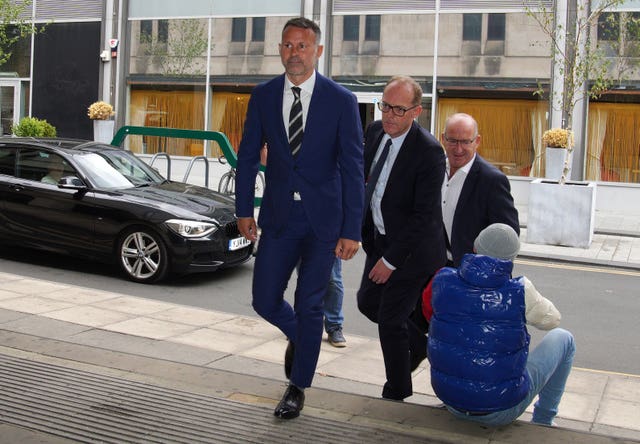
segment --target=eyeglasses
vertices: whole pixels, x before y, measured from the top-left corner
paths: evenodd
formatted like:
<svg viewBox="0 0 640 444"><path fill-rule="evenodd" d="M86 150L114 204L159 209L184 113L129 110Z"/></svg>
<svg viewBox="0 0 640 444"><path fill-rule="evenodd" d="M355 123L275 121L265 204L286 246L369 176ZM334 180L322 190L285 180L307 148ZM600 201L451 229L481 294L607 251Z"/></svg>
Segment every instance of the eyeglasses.
<svg viewBox="0 0 640 444"><path fill-rule="evenodd" d="M397 105L391 105L383 101L377 102L377 104L380 111L384 113L391 111L393 112L393 114L399 117L403 117L407 111L409 111L421 105L415 105L411 107L407 108Z"/></svg>
<svg viewBox="0 0 640 444"><path fill-rule="evenodd" d="M472 138L473 139L458 139L450 138L445 135L443 136L445 141L448 145L455 146L459 144L464 147L466 147L474 143L477 138L477 135Z"/></svg>

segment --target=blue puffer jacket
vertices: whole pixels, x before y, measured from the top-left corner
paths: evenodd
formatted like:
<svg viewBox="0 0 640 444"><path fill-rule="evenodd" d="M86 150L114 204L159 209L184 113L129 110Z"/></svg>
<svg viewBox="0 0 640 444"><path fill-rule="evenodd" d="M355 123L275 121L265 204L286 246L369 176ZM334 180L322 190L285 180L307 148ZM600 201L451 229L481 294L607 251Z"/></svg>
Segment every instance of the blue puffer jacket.
<svg viewBox="0 0 640 444"><path fill-rule="evenodd" d="M431 384L436 394L445 404L460 410L474 412L493 412L507 409L519 403L526 395L529 389L529 379L525 374L530 337L526 328L524 286L522 278L510 279L514 263L485 256L468 254L463 257L460 268L442 268L434 278L432 303L434 312L429 328L428 354L431 367Z"/></svg>

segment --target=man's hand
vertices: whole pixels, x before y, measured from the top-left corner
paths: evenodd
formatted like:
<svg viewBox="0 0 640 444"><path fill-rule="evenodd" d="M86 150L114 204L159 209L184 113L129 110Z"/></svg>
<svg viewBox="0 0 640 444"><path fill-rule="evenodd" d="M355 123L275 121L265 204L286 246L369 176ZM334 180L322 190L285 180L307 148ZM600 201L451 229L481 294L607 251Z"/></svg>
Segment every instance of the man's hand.
<svg viewBox="0 0 640 444"><path fill-rule="evenodd" d="M394 271L386 266L382 259L379 259L375 265L371 270L368 276L374 283L379 284L385 284L388 280L393 272Z"/></svg>
<svg viewBox="0 0 640 444"><path fill-rule="evenodd" d="M255 220L255 218L251 217L243 217L238 219L238 227L241 235L245 237L248 240L254 242L257 240L257 226Z"/></svg>
<svg viewBox="0 0 640 444"><path fill-rule="evenodd" d="M358 241L342 238L340 238L337 244L335 250L335 256L344 260L348 260L354 257L358 250L360 245Z"/></svg>

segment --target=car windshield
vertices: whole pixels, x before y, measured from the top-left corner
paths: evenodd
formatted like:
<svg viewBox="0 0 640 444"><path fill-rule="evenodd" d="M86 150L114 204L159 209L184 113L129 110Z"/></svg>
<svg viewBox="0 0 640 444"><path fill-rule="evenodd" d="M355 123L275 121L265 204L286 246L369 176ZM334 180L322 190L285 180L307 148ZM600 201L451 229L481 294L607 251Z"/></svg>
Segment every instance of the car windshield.
<svg viewBox="0 0 640 444"><path fill-rule="evenodd" d="M86 153L75 158L83 168L84 172L89 176L89 179L96 187L109 189L126 188L133 186L139 187L155 183L161 183L165 181L163 177L141 160L130 153L125 151L107 150L108 151Z"/></svg>

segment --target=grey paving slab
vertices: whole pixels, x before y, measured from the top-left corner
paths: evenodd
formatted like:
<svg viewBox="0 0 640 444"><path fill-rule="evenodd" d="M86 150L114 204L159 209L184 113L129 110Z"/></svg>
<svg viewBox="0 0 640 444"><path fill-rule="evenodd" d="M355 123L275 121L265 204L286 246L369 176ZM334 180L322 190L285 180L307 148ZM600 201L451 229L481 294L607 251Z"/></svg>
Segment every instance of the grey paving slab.
<svg viewBox="0 0 640 444"><path fill-rule="evenodd" d="M133 336L125 334L95 329L91 329L74 335L70 338L74 343L126 353L166 360L186 363L196 365L206 365L227 356L227 354L210 350L192 347L186 345L146 338Z"/></svg>
<svg viewBox="0 0 640 444"><path fill-rule="evenodd" d="M91 329L87 325L75 324L39 316L28 315L30 316L22 316L12 321L0 325L0 328L14 332L23 333L40 337L56 339L63 339L76 334Z"/></svg>

